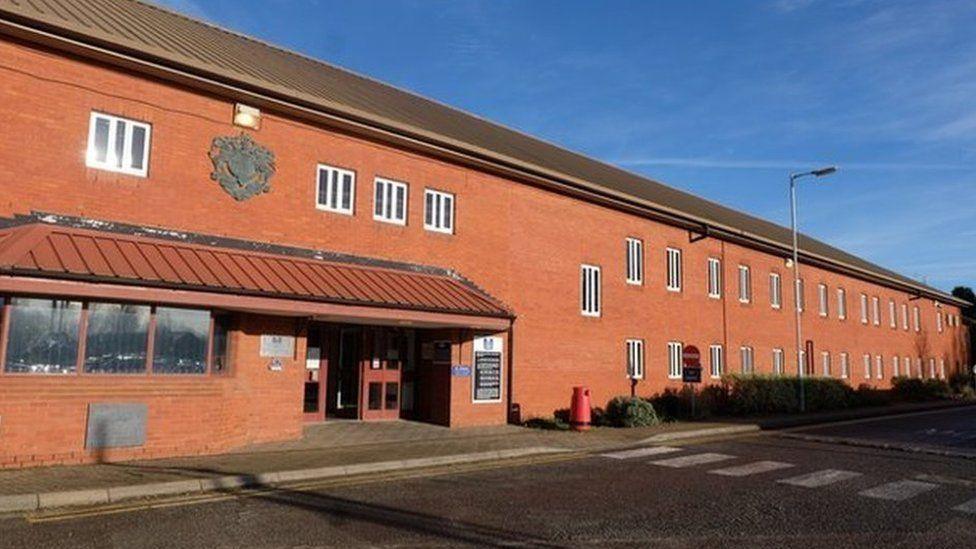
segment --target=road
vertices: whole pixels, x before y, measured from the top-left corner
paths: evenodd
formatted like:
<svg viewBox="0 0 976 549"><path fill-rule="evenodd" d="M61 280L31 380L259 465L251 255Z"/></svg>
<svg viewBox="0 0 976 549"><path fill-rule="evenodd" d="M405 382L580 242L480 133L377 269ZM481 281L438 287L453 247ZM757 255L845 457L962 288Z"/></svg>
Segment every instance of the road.
<svg viewBox="0 0 976 549"><path fill-rule="evenodd" d="M445 546L544 547L617 546L710 547L976 547L976 460L793 439L773 434L760 435L573 458L553 462L321 488L308 491L279 491L259 497L235 497L204 503L184 502L160 509L134 510L76 518L49 517L37 523L20 518L0 521L0 546L21 547L434 547ZM967 427L963 413L954 411L821 428L822 432L837 435L876 424L899 434L898 425L955 432Z"/></svg>

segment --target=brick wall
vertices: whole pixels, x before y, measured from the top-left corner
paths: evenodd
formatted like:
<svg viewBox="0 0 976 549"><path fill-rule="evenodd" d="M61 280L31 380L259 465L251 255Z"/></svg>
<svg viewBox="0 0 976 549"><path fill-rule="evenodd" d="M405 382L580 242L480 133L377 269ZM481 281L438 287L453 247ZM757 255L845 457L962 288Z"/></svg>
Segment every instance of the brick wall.
<svg viewBox="0 0 976 549"><path fill-rule="evenodd" d="M0 112L5 131L0 132L0 216L44 211L429 264L455 269L510 305L518 316L513 333L513 401L521 404L524 417L549 414L568 405L573 385L590 385L595 406L631 389L625 374L624 339L646 339L647 372L637 391L646 395L676 384L667 378L666 342L679 341L707 350L708 344L724 344L728 371L737 371L739 346L753 346L757 372L770 371L773 347L785 348L787 371L794 371L790 273L783 259L710 238L691 243L685 231L456 165L265 112L256 140L277 154L272 193L237 203L210 179L211 164L207 155L212 138L241 132L231 125L233 102L12 42L1 42L0 75L4 83ZM964 361L963 328L935 329L935 305L929 298L910 302L907 294L819 269L803 267L806 286L805 339L815 340L817 368L820 349L832 352L835 373L843 350L851 355L852 382L885 386L890 378L861 380L860 355L882 354L888 367L891 353L917 355L918 336L911 330L859 324L859 293L880 296L883 315L889 298L920 307L928 355L947 358L947 370ZM132 394L160 394L159 401L185 410L187 402L207 420L215 413L204 405L217 394L225 399L227 437L240 436L244 423L254 423L244 440L296 435L300 383L275 383L276 376L257 370L243 379L202 381L189 387L182 382L150 380L112 382ZM137 178L86 169L84 158L90 111L97 110L150 122L154 128L148 178ZM99 392L100 380L0 379L0 395L20 395L17 406L4 399L4 430L9 418L36 408L66 414L64 423L79 422L78 410L67 413L75 385ZM346 216L315 209L316 164L320 162L356 171L355 216ZM376 222L371 215L374 176L409 182L409 213L406 227ZM425 187L456 193L456 235L437 234L423 230L422 196ZM602 266L604 306L600 319L579 315L579 267L582 262ZM452 425L503 422L504 408L466 403L460 381L452 381ZM647 272L642 287L624 283L624 239L629 236L644 240ZM665 292L665 246L683 249L684 287L681 293ZM723 259L725 291L720 301L706 297L706 258ZM737 301L737 264L752 267L753 302L744 306ZM783 308L769 307L768 274L772 270L783 274ZM831 315L825 320L817 315L816 287L823 280L831 290ZM50 422L51 448L61 448L76 431ZM847 289L848 320L836 319L836 287ZM208 443L186 427L186 436L203 451ZM294 402L277 410L263 404L293 398ZM942 311L959 314L954 306Z"/></svg>

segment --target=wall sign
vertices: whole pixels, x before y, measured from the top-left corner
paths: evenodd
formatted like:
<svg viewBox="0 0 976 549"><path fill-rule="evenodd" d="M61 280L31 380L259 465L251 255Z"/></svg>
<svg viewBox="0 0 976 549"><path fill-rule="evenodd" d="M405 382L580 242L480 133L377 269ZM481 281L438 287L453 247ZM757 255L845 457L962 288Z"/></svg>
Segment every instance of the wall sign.
<svg viewBox="0 0 976 549"><path fill-rule="evenodd" d="M501 402L502 398L501 390L502 386L502 364L503 340L499 337L476 337L474 341L473 386L472 402Z"/></svg>
<svg viewBox="0 0 976 549"><path fill-rule="evenodd" d="M248 134L242 133L238 136L218 137L213 139L209 155L215 168L210 177L219 183L223 189L237 201L242 201L271 190L270 179L275 172L275 154L268 149L258 144Z"/></svg>
<svg viewBox="0 0 976 549"><path fill-rule="evenodd" d="M269 371L278 372L283 371L283 364L280 358L275 357L269 362L268 367Z"/></svg>
<svg viewBox="0 0 976 549"><path fill-rule="evenodd" d="M294 356L295 346L295 336L271 335L263 334L260 340L260 356L269 358L276 357L282 357L289 358Z"/></svg>
<svg viewBox="0 0 976 549"><path fill-rule="evenodd" d="M467 365L453 365L451 371L452 377L470 377L472 371L471 366Z"/></svg>

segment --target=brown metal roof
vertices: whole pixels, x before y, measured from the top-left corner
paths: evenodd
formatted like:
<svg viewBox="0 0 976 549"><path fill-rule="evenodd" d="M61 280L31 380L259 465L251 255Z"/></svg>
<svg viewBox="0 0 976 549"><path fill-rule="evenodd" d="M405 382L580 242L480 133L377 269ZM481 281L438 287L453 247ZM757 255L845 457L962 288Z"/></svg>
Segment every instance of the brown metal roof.
<svg viewBox="0 0 976 549"><path fill-rule="evenodd" d="M706 225L729 236L740 237L784 250L791 249L791 235L788 229L551 144L459 110L339 68L149 4L131 0L0 0L0 19L174 69L285 100L306 107L415 138L571 186ZM810 258L901 286L957 301L947 294L804 235L799 246Z"/></svg>
<svg viewBox="0 0 976 549"><path fill-rule="evenodd" d="M39 223L0 229L0 273L5 274L248 295L389 308L510 318L512 314L498 301L459 277L405 269L326 261L231 248L206 246L162 239Z"/></svg>

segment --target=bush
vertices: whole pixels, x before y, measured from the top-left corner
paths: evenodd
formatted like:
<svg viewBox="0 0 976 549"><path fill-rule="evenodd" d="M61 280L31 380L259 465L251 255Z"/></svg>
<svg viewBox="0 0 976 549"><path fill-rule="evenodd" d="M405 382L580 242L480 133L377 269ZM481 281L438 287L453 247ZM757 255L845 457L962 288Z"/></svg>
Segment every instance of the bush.
<svg viewBox="0 0 976 549"><path fill-rule="evenodd" d="M956 371L949 377L948 384L950 389L953 394L960 394L960 395L972 392L973 389L972 384L972 379L969 373L964 371Z"/></svg>
<svg viewBox="0 0 976 549"><path fill-rule="evenodd" d="M719 405L716 409L736 415L760 415L794 413L799 411L800 407L799 395L800 391L799 379L795 377L757 375L730 375L723 378L726 388L712 396L718 401ZM849 385L838 379L815 377L808 377L803 380L805 410L809 412L837 410L847 408L858 404L860 400Z"/></svg>
<svg viewBox="0 0 976 549"><path fill-rule="evenodd" d="M608 403L605 414L607 422L612 426L629 428L656 425L660 422L653 405L646 400L636 397L629 397L617 396Z"/></svg>
<svg viewBox="0 0 976 549"><path fill-rule="evenodd" d="M692 418L692 389L686 385L679 390L669 388L658 394L648 398L662 420L667 421ZM708 384L695 392L695 408L693 418L699 419L728 413L729 393L728 385L724 384Z"/></svg>
<svg viewBox="0 0 976 549"><path fill-rule="evenodd" d="M856 402L858 406L881 406L890 404L891 400L891 392L874 388L866 384L861 384L858 388L855 394L856 398Z"/></svg>
<svg viewBox="0 0 976 549"><path fill-rule="evenodd" d="M897 377L892 380L892 392L898 399L908 401L921 401L948 398L950 392L949 386L945 381L937 379L928 379L924 380L916 378L901 377Z"/></svg>
<svg viewBox="0 0 976 549"><path fill-rule="evenodd" d="M569 424L555 417L551 418L531 418L525 421L523 425L526 427L547 430L567 430L570 428Z"/></svg>

